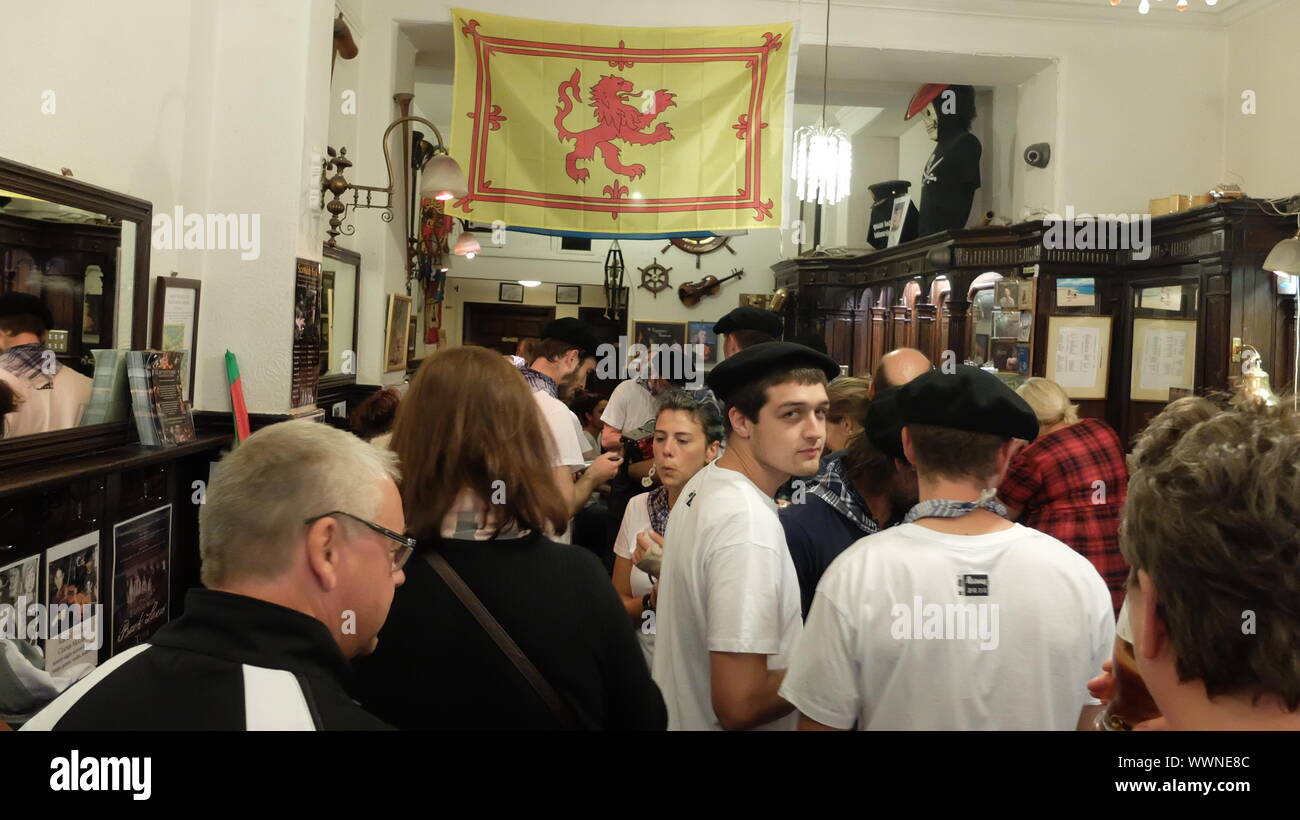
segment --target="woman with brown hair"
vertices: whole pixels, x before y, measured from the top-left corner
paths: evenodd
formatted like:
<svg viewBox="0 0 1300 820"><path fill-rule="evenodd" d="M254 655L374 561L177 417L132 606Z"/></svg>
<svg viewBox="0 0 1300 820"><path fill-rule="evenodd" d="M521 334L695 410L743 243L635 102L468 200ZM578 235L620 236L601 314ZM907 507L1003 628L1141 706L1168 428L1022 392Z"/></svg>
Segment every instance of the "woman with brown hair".
<svg viewBox="0 0 1300 820"><path fill-rule="evenodd" d="M463 346L438 353L424 360L399 408L391 446L401 461L401 487L408 526L418 545L374 653L356 664L360 699L371 712L401 729L662 729L666 724L665 706L627 623L627 615L597 559L587 550L553 541L544 534L565 528L570 513L554 482L546 449L553 446L533 398L518 370L500 355L483 347ZM526 658L519 667L482 625L490 619L474 614L455 587L459 579Z"/></svg>

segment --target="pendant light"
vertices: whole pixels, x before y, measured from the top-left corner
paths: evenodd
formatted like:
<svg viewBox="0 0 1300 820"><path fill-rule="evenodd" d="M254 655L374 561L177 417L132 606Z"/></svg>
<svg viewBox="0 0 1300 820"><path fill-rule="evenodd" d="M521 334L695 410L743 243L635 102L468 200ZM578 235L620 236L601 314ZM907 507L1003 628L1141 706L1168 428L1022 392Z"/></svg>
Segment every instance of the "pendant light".
<svg viewBox="0 0 1300 820"><path fill-rule="evenodd" d="M798 198L805 202L820 204L836 204L849 194L851 175L851 144L845 132L829 125L826 114L827 96L827 82L829 70L829 34L830 0L827 1L825 51L823 71L823 96L821 117L816 125L800 127L796 132L792 170Z"/></svg>

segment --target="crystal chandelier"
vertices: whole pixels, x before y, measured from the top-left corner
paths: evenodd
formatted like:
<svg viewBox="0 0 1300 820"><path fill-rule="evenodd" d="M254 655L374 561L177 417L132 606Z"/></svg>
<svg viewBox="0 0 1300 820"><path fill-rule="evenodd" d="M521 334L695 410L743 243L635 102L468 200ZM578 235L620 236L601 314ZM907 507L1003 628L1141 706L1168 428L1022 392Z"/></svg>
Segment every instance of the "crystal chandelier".
<svg viewBox="0 0 1300 820"><path fill-rule="evenodd" d="M1151 7L1150 0L1140 0L1138 7L1139 14L1148 14ZM1189 6L1189 0L1177 0L1176 6L1178 11L1183 12L1188 10ZM1205 0L1207 6L1215 6L1219 0ZM1113 6L1119 6L1122 0L1109 0L1110 4ZM1164 0L1157 0L1158 3Z"/></svg>
<svg viewBox="0 0 1300 820"><path fill-rule="evenodd" d="M823 98L822 113L816 125L802 127L796 130L792 170L792 175L797 184L797 196L802 201L819 204L835 204L848 196L850 188L852 146L848 137L843 131L828 124L826 114L827 80L829 69L829 27L830 5L827 1L825 56L823 70Z"/></svg>

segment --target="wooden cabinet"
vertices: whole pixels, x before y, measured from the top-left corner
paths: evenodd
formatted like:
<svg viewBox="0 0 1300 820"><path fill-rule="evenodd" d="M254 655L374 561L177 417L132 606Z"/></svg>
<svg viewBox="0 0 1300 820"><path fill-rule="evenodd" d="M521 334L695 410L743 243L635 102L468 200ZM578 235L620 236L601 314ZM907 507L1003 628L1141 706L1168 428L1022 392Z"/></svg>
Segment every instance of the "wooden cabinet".
<svg viewBox="0 0 1300 820"><path fill-rule="evenodd" d="M1126 249L1050 249L1044 246L1045 225L1038 223L940 233L893 248L847 256L798 257L775 264L776 284L790 294L785 307L786 336L816 333L826 339L829 353L855 375L869 374L884 353L901 346L917 347L938 363L944 351L952 351L958 362L968 358L973 332L969 295L975 278L987 273L1035 281L1030 375L1044 376L1050 316L1084 313L1113 317L1106 399L1079 401L1082 414L1107 420L1127 442L1166 402L1131 400L1134 322L1148 313L1140 307L1143 288L1177 287L1187 301L1176 315L1195 322L1194 389L1199 393L1235 390L1241 366L1233 360L1234 339L1257 347L1277 393L1290 384L1294 359L1295 297L1278 295L1275 275L1260 266L1274 244L1294 233L1294 219L1269 215L1253 200L1222 201L1152 220L1149 256ZM1095 282L1095 304L1088 308L1059 308L1055 301L1058 279L1087 278ZM928 299L938 278L947 278L951 288L936 305ZM911 281L921 287L912 305L901 297Z"/></svg>

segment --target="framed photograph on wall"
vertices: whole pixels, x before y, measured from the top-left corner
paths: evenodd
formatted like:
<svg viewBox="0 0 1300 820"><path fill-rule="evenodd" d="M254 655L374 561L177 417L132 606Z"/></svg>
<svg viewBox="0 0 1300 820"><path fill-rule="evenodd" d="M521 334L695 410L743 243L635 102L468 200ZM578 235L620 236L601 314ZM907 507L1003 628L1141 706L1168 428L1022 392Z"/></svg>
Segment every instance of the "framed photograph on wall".
<svg viewBox="0 0 1300 820"><path fill-rule="evenodd" d="M1020 301L1019 292L1019 281L1012 279L1004 278L996 282L995 289L994 307L1004 311L1011 311L1019 308Z"/></svg>
<svg viewBox="0 0 1300 820"><path fill-rule="evenodd" d="M1107 394L1108 370L1112 317L1108 316L1048 316L1045 376L1060 385L1071 399L1105 399Z"/></svg>
<svg viewBox="0 0 1300 820"><path fill-rule="evenodd" d="M1020 319L1020 310L997 310L993 316L993 330L992 337L997 338L1015 338L1019 335Z"/></svg>
<svg viewBox="0 0 1300 820"><path fill-rule="evenodd" d="M411 311L411 297L391 292L388 297L387 315L385 329L385 372L405 370L407 357L407 336Z"/></svg>
<svg viewBox="0 0 1300 820"><path fill-rule="evenodd" d="M185 351L186 359L183 398L193 403L193 386L197 348L197 326L201 286L200 280L158 276L155 280L150 344L153 349L168 351Z"/></svg>
<svg viewBox="0 0 1300 820"><path fill-rule="evenodd" d="M1029 342L1032 334L1033 320L1033 313L1030 311L1021 311L1019 315L1019 324L1017 340L1021 342Z"/></svg>
<svg viewBox="0 0 1300 820"><path fill-rule="evenodd" d="M678 322L633 321L633 343L638 343L650 348L651 345L686 345L686 323Z"/></svg>
<svg viewBox="0 0 1300 820"><path fill-rule="evenodd" d="M711 330L715 322L705 322L693 321L688 323L688 345L697 346L700 353L700 364L706 366L716 364L719 359L719 353L716 334Z"/></svg>
<svg viewBox="0 0 1300 820"><path fill-rule="evenodd" d="M556 304L571 304L576 305L581 303L581 285L556 285L555 298Z"/></svg>
<svg viewBox="0 0 1300 820"><path fill-rule="evenodd" d="M518 303L522 303L524 294L524 286L520 284L511 282L501 282L499 286L498 300L501 302Z"/></svg>
<svg viewBox="0 0 1300 820"><path fill-rule="evenodd" d="M993 339L991 343L991 361L998 371L1015 373L1019 371L1019 359L1016 351L1017 343L1014 339Z"/></svg>

